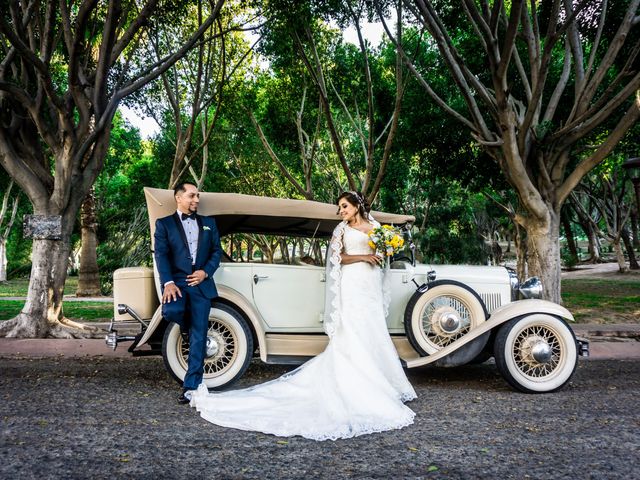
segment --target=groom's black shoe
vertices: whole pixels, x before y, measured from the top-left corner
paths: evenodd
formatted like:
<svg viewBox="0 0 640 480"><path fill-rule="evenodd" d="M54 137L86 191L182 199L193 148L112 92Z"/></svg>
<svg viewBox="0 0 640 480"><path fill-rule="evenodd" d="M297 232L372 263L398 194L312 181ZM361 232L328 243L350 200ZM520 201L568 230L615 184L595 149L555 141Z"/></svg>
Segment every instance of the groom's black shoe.
<svg viewBox="0 0 640 480"><path fill-rule="evenodd" d="M192 391L185 388L180 395L177 400L179 404L186 404L190 403L191 399L191 395Z"/></svg>

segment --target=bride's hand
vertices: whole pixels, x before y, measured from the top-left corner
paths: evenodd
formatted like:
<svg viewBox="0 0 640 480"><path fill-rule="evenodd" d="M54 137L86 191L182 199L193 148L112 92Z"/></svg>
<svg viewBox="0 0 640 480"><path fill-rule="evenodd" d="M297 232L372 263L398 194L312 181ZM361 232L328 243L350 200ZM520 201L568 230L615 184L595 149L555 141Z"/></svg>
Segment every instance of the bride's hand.
<svg viewBox="0 0 640 480"><path fill-rule="evenodd" d="M369 254L371 255L363 255L362 258L364 262L368 263L373 266L377 266L382 264L382 260L383 260L380 256L373 254Z"/></svg>

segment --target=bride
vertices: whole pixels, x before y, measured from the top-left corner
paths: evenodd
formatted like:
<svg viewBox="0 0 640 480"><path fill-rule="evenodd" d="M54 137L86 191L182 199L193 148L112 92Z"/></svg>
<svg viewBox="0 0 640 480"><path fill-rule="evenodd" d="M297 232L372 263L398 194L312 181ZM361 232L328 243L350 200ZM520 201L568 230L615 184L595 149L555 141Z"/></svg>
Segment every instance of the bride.
<svg viewBox="0 0 640 480"><path fill-rule="evenodd" d="M403 403L417 397L405 375L386 327L385 314L389 303L384 301L381 260L369 246L367 233L378 224L368 213L368 206L360 192L344 192L338 199L339 213L343 220L334 230L328 253L327 299L325 330L331 339L325 351L294 370L274 380L245 389L211 394L203 383L192 395L191 402L205 420L221 426L285 436L299 435L314 440L332 440L400 428L413 423L415 413Z"/></svg>

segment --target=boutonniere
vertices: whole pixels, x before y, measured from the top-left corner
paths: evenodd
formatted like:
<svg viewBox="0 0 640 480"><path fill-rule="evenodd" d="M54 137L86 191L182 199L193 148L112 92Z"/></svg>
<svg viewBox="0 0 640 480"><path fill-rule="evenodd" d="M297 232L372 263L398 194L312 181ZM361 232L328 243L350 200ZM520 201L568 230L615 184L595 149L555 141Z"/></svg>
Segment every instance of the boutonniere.
<svg viewBox="0 0 640 480"><path fill-rule="evenodd" d="M203 230L205 231L209 231L211 230L210 227L206 226L203 226Z"/></svg>

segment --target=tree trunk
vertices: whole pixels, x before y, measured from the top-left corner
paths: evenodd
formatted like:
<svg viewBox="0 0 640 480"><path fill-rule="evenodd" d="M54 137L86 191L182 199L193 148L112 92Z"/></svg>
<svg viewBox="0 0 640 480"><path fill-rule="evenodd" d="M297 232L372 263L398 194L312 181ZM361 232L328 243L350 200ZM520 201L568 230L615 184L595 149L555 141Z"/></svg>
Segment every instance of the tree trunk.
<svg viewBox="0 0 640 480"><path fill-rule="evenodd" d="M247 241L247 262L253 262L253 254L254 244L252 238L248 238Z"/></svg>
<svg viewBox="0 0 640 480"><path fill-rule="evenodd" d="M636 270L640 269L640 266L637 261L634 250L633 245L629 233L628 228L624 227L621 233L621 238L624 243L627 253L629 261L629 268L632 270Z"/></svg>
<svg viewBox="0 0 640 480"><path fill-rule="evenodd" d="M97 260L97 221L95 209L95 200L93 188L85 198L81 208L81 247L78 286L76 294L79 297L101 296L101 288L99 272Z"/></svg>
<svg viewBox="0 0 640 480"><path fill-rule="evenodd" d="M638 212L635 208L630 215L631 234L633 238L633 248L640 250L640 243L638 219Z"/></svg>
<svg viewBox="0 0 640 480"><path fill-rule="evenodd" d="M4 238L0 238L0 282L5 282L7 279L7 263L6 246L6 242Z"/></svg>
<svg viewBox="0 0 640 480"><path fill-rule="evenodd" d="M313 250L317 266L318 265L325 265L325 257L323 257L323 254L322 249L319 242L315 242L313 246Z"/></svg>
<svg viewBox="0 0 640 480"><path fill-rule="evenodd" d="M612 240L611 244L613 248L616 255L616 259L619 266L619 273L627 273L628 269L622 248L620 242L620 237Z"/></svg>
<svg viewBox="0 0 640 480"><path fill-rule="evenodd" d="M279 246L281 251L282 261L283 264L289 264L291 263L290 259L289 254L288 244L284 238L281 238L279 242Z"/></svg>
<svg viewBox="0 0 640 480"><path fill-rule="evenodd" d="M527 229L527 243L528 253L527 262L529 269L529 274L538 276L542 283L543 289L542 298L556 303L561 304L561 268L559 234L560 215L550 209L548 219L544 220L530 220Z"/></svg>
<svg viewBox="0 0 640 480"><path fill-rule="evenodd" d="M0 323L0 336L20 338L42 338L46 337L65 338L83 338L90 337L97 329L86 327L63 317L62 304L64 287L70 251L70 235L63 232L62 240L54 240L34 239L32 250L32 269L26 302L21 312L17 317Z"/></svg>
<svg viewBox="0 0 640 480"><path fill-rule="evenodd" d="M581 221L581 226L587 237L588 241L588 251L590 256L589 263L596 264L601 262L600 246L597 235L594 229L590 223L583 224Z"/></svg>
<svg viewBox="0 0 640 480"><path fill-rule="evenodd" d="M520 281L524 281L527 276L527 254L526 231L516 224L515 227L515 233L514 240L516 251L516 274Z"/></svg>
<svg viewBox="0 0 640 480"><path fill-rule="evenodd" d="M576 262L580 260L579 253L578 255L577 247L571 226L571 222L568 214L564 208L561 213L562 223L567 243L567 247L571 255L575 258Z"/></svg>

